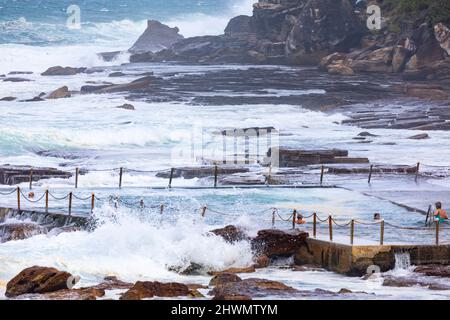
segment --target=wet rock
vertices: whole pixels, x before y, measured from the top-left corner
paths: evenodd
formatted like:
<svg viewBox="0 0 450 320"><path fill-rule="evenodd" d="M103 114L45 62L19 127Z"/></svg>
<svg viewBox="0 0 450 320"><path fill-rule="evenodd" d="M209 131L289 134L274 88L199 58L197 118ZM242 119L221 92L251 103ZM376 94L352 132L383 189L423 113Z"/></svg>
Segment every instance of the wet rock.
<svg viewBox="0 0 450 320"><path fill-rule="evenodd" d="M244 231L235 226L231 225L225 227L221 229L215 229L210 232L214 234L221 237L226 240L226 241L231 243L246 240L248 240L248 237Z"/></svg>
<svg viewBox="0 0 450 320"><path fill-rule="evenodd" d="M351 290L346 288L343 288L337 293L341 295L352 294L366 294L366 295L369 293L362 291L357 291L355 292Z"/></svg>
<svg viewBox="0 0 450 320"><path fill-rule="evenodd" d="M188 297L193 298L205 298L205 296L199 292L199 291L195 289L191 289L189 292Z"/></svg>
<svg viewBox="0 0 450 320"><path fill-rule="evenodd" d="M94 67L92 68L86 69L84 72L84 73L89 74L101 73L107 71L103 68L99 67Z"/></svg>
<svg viewBox="0 0 450 320"><path fill-rule="evenodd" d="M302 247L306 245L306 240L310 234L297 230L287 232L279 230L271 229L269 230L262 230L258 232L257 237L251 240L252 247L254 251L259 253L264 254L270 258L278 257L291 256L295 254Z"/></svg>
<svg viewBox="0 0 450 320"><path fill-rule="evenodd" d="M383 286L394 287L413 287L418 286L427 287L432 290L450 290L450 286L442 284L428 280L421 279L413 277L398 277L388 276L383 279Z"/></svg>
<svg viewBox="0 0 450 320"><path fill-rule="evenodd" d="M52 268L35 266L30 268L25 269L8 282L5 294L8 297L14 297L25 294L32 293L47 293L67 289L67 282L71 275L70 273L65 272Z"/></svg>
<svg viewBox="0 0 450 320"><path fill-rule="evenodd" d="M420 134L409 137L408 138L408 139L415 140L419 140L430 139L430 136L428 134L424 133L425 134Z"/></svg>
<svg viewBox="0 0 450 320"><path fill-rule="evenodd" d="M400 86L400 91L401 89L405 95L409 96L414 97L422 99L439 100L445 100L449 99L449 94L444 90L442 86L437 85L419 84L408 84L410 83Z"/></svg>
<svg viewBox="0 0 450 320"><path fill-rule="evenodd" d="M33 181L38 181L42 179L58 178L67 179L71 177L72 173L60 170L53 168L43 168L27 166L20 166L2 165L0 168L0 184L7 185L15 185L24 182L29 182L30 176L30 171L33 170Z"/></svg>
<svg viewBox="0 0 450 320"><path fill-rule="evenodd" d="M210 275L217 275L229 273L233 274L246 273L252 273L256 272L256 270L254 266L249 266L251 267L237 268L231 268L221 271L211 271L207 273Z"/></svg>
<svg viewBox="0 0 450 320"><path fill-rule="evenodd" d="M56 99L67 98L71 97L71 94L67 86L62 86L64 87L59 88L48 95L47 94L46 99Z"/></svg>
<svg viewBox="0 0 450 320"><path fill-rule="evenodd" d="M200 264L193 262L192 261L189 265L185 266L172 266L168 267L168 270L183 275L201 275L204 271L204 266Z"/></svg>
<svg viewBox="0 0 450 320"><path fill-rule="evenodd" d="M357 135L360 137L378 137L378 135L372 134L370 132L364 131L366 132L362 132Z"/></svg>
<svg viewBox="0 0 450 320"><path fill-rule="evenodd" d="M352 76L355 74L352 68L349 67L342 64L334 64L329 66L328 66L327 70L329 74L336 75L348 76Z"/></svg>
<svg viewBox="0 0 450 320"><path fill-rule="evenodd" d="M104 86L95 88L95 90L92 90L93 88L92 86L86 86L81 89L82 92L86 92L87 87L95 93L112 93L132 91L138 90L145 89L151 84L155 77L151 76L147 76L147 77L140 78L129 83L116 85Z"/></svg>
<svg viewBox="0 0 450 320"><path fill-rule="evenodd" d="M209 285L210 286L216 286L221 285L232 282L238 282L243 280L238 276L236 274L230 273L222 273L215 276L210 280Z"/></svg>
<svg viewBox="0 0 450 320"><path fill-rule="evenodd" d="M114 72L110 74L109 73L109 77L122 77L127 75L122 72Z"/></svg>
<svg viewBox="0 0 450 320"><path fill-rule="evenodd" d="M33 97L33 98L21 101L22 102L41 102L46 100L42 98L42 95L38 95L40 96Z"/></svg>
<svg viewBox="0 0 450 320"><path fill-rule="evenodd" d="M0 242L4 242L20 240L26 239L36 235L43 234L47 233L47 229L37 224L33 223L5 223L0 225Z"/></svg>
<svg viewBox="0 0 450 320"><path fill-rule="evenodd" d="M68 76L75 75L80 73L84 73L87 69L88 68L80 68L66 67L56 66L48 69L40 75L45 76Z"/></svg>
<svg viewBox="0 0 450 320"><path fill-rule="evenodd" d="M96 300L101 297L105 296L105 291L100 289L92 288L83 288L81 289L69 289L59 290L54 292L39 294L27 294L19 296L18 299L25 300L59 300L57 301L65 300L69 300L73 301L76 300L81 301L92 300Z"/></svg>
<svg viewBox="0 0 450 320"><path fill-rule="evenodd" d="M5 82L10 82L17 83L24 82L28 82L32 81L32 80L24 78L16 77L9 77L2 80Z"/></svg>
<svg viewBox="0 0 450 320"><path fill-rule="evenodd" d="M121 295L120 300L139 300L156 297L175 297L188 296L190 292L189 288L186 285L178 283L171 283L149 282L142 282L140 281L135 283L135 285L125 293Z"/></svg>
<svg viewBox="0 0 450 320"><path fill-rule="evenodd" d="M322 272L326 270L324 269L319 266L311 264L304 264L302 265L293 265L291 268L292 271L301 272L307 272L311 271L318 272Z"/></svg>
<svg viewBox="0 0 450 320"><path fill-rule="evenodd" d="M153 20L148 20L147 24L147 28L143 34L139 38L129 51L133 53L146 52L157 52L170 47L175 43L185 38L179 34L179 30L177 27L171 28L157 21Z"/></svg>
<svg viewBox="0 0 450 320"><path fill-rule="evenodd" d="M9 102L14 101L18 98L10 96L8 97L4 97L0 99L0 101L4 101Z"/></svg>
<svg viewBox="0 0 450 320"><path fill-rule="evenodd" d="M246 297L257 298L271 296L289 296L298 292L297 290L280 282L262 279L251 278L235 282L229 282L216 286L209 294L214 296L213 300L223 300L235 297Z"/></svg>
<svg viewBox="0 0 450 320"><path fill-rule="evenodd" d="M99 290L108 290L125 289L129 289L133 287L133 283L129 283L119 280L117 277L113 276L107 276L109 277L105 277L103 282L95 286L91 287L91 288Z"/></svg>
<svg viewBox="0 0 450 320"><path fill-rule="evenodd" d="M86 85L81 87L80 91L85 94L90 93L94 93L103 89L105 89L110 87L114 84L102 84L100 85Z"/></svg>
<svg viewBox="0 0 450 320"><path fill-rule="evenodd" d="M129 104L124 104L115 108L119 109L130 110L130 111L135 110L135 107L133 105Z"/></svg>
<svg viewBox="0 0 450 320"><path fill-rule="evenodd" d="M258 269L266 268L270 266L271 260L267 255L263 254L256 257L254 267Z"/></svg>
<svg viewBox="0 0 450 320"><path fill-rule="evenodd" d="M7 74L9 75L30 75L34 73L30 71L29 71L12 71Z"/></svg>
<svg viewBox="0 0 450 320"><path fill-rule="evenodd" d="M344 288L343 288L337 293L342 294L352 294L353 292L351 290Z"/></svg>
<svg viewBox="0 0 450 320"><path fill-rule="evenodd" d="M424 266L419 266L414 269L414 272L423 274L429 276L441 277L446 278L450 278L450 266L444 265L422 265Z"/></svg>
<svg viewBox="0 0 450 320"><path fill-rule="evenodd" d="M267 154L269 158L273 152L278 153L279 157L279 163L280 167L298 167L311 165L324 164L354 163L367 163L370 161L366 158L354 158L348 157L348 151L336 149L324 150L309 150L280 147L281 148L271 148Z"/></svg>

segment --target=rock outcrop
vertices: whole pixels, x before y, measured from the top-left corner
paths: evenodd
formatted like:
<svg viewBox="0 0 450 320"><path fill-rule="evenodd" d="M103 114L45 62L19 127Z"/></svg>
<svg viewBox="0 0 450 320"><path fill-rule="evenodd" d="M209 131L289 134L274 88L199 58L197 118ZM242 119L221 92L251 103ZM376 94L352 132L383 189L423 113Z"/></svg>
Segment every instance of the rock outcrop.
<svg viewBox="0 0 450 320"><path fill-rule="evenodd" d="M85 72L87 68L78 68L68 67L54 66L56 67L51 67L41 74L43 76L69 76L74 75Z"/></svg>
<svg viewBox="0 0 450 320"><path fill-rule="evenodd" d="M162 50L167 49L175 43L185 38L179 34L179 30L177 27L171 28L157 21L149 20L147 24L147 28L143 34L139 38L135 44L128 50L133 53L146 52L157 52Z"/></svg>
<svg viewBox="0 0 450 320"><path fill-rule="evenodd" d="M268 230L263 230L259 231L256 238L252 239L251 243L254 251L261 255L265 255L270 258L283 257L291 256L297 253L300 249L302 247L306 245L306 240L309 236L308 233L297 230L293 230L288 232L272 229Z"/></svg>
<svg viewBox="0 0 450 320"><path fill-rule="evenodd" d="M319 65L332 75L351 76L357 73L403 73L406 80L450 79L450 29L449 4L430 0L404 5L409 0L387 1L366 0L358 2L349 0L261 0L254 4L253 16L238 16L230 20L222 35L196 37L178 40L156 54L149 49L140 50L130 57L132 62L173 61L196 63L235 63ZM383 19L380 30L372 31L366 26L369 16L366 12L366 7L373 4L380 5Z"/></svg>
<svg viewBox="0 0 450 320"><path fill-rule="evenodd" d="M54 268L34 266L26 269L21 272L10 281L8 282L5 294L8 297L15 297L20 295L37 293L39 294L51 292L67 289L67 281L72 275L66 272L60 271Z"/></svg>

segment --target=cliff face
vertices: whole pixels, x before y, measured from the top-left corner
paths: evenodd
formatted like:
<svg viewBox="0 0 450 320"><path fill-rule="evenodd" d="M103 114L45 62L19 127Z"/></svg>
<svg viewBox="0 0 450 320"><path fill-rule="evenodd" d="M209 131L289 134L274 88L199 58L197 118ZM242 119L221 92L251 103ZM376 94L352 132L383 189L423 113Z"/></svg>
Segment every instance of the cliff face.
<svg viewBox="0 0 450 320"><path fill-rule="evenodd" d="M132 56L132 62L153 61L177 61L195 63L240 63L273 64L318 65L329 72L350 75L356 72L385 72L392 73L405 72L405 77L412 79L423 79L439 72L442 67L447 67L450 51L450 2L446 0L373 0L362 1L348 0L261 0L254 5L253 16L237 16L230 21L223 35L190 38L178 41L168 49L155 54L147 52ZM376 4L382 8L382 29L374 31L368 30L367 21L369 16L366 12L367 6Z"/></svg>

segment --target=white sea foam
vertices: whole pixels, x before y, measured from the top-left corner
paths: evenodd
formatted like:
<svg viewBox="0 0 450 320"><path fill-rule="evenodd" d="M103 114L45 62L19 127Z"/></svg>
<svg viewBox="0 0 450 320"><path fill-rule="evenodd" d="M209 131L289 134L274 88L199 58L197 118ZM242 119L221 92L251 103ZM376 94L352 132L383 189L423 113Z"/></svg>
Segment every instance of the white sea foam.
<svg viewBox="0 0 450 320"><path fill-rule="evenodd" d="M60 234L56 236L41 235L25 240L5 243L0 246L0 280L5 281L22 269L34 265L53 266L82 276L87 279L100 279L107 275L117 275L124 279L132 281L145 279L162 280L173 280L179 278L179 274L169 271L172 267L183 270L194 263L204 266L204 270L221 270L231 267L244 267L251 264L253 258L249 243L244 241L231 245L221 238L208 232L213 227L206 225L199 219L186 215L178 220L161 224L159 214L139 216L126 209L117 210L106 205L96 210L95 214L99 221L100 226L90 233L84 231Z"/></svg>

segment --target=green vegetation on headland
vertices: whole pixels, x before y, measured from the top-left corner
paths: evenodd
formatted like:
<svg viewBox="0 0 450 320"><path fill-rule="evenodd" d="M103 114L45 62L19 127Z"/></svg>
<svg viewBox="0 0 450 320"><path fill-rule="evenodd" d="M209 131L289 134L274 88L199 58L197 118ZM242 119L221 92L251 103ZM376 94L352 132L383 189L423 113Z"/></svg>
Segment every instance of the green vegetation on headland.
<svg viewBox="0 0 450 320"><path fill-rule="evenodd" d="M450 22L450 0L385 0L383 4L385 8L392 12L392 15L395 16L396 21L404 19L409 20L414 19L418 19L433 25L442 22Z"/></svg>

